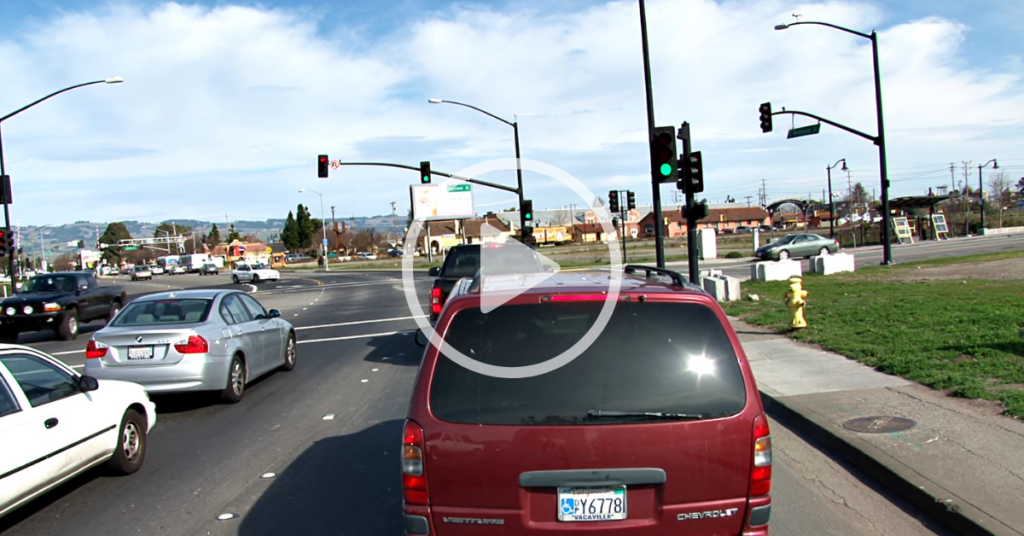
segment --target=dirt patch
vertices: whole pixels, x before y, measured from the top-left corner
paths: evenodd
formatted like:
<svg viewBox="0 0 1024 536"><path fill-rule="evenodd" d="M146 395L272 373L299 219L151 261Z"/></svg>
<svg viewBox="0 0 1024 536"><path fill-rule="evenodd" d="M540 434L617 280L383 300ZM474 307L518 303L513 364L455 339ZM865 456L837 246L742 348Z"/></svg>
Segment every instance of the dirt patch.
<svg viewBox="0 0 1024 536"><path fill-rule="evenodd" d="M871 278L876 280L909 282L916 281L970 279L1001 280L1024 280L1024 257L1018 258L983 262L941 265L925 265L915 266L911 263L899 270Z"/></svg>

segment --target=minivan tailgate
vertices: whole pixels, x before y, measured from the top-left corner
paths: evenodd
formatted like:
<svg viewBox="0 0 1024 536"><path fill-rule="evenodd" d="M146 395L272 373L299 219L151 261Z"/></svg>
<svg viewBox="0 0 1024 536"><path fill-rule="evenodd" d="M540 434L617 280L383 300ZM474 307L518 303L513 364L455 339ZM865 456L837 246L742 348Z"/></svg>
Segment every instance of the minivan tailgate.
<svg viewBox="0 0 1024 536"><path fill-rule="evenodd" d="M550 534L600 530L602 534L616 534L619 529L634 534L677 532L683 533L736 535L742 531L749 482L751 429L742 419L730 418L703 421L581 426L487 427L443 423L425 438L431 510L437 532L441 536L479 534L481 524L503 525L509 534L526 527ZM559 520L560 508L583 508L582 521ZM583 493L585 487L604 487L596 494ZM622 497L621 512L614 502L613 497ZM587 494L601 502L587 505Z"/></svg>

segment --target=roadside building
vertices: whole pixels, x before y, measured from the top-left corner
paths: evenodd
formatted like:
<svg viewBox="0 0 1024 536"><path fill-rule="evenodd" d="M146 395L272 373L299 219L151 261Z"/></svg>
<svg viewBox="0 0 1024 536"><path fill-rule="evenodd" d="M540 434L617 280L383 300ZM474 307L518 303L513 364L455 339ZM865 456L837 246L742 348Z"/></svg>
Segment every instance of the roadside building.
<svg viewBox="0 0 1024 536"><path fill-rule="evenodd" d="M758 207L733 207L729 208L710 208L708 216L697 222L697 229L714 228L718 233L732 232L739 226L754 227L772 224L772 218L768 212ZM671 238L684 237L687 232L687 225L680 206L669 209L663 209L663 223L666 237ZM652 211L640 220L639 227L643 236L648 238L655 236L654 215Z"/></svg>

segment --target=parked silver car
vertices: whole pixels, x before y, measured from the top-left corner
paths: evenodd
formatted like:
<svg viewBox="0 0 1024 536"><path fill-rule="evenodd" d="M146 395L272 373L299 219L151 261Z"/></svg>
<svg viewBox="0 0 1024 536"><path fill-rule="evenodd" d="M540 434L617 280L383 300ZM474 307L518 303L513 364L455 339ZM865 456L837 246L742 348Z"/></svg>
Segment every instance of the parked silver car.
<svg viewBox="0 0 1024 536"><path fill-rule="evenodd" d="M104 328L94 333L87 346L84 373L99 379L125 380L141 384L151 393L198 391L220 391L225 400L232 403L240 401L247 385L254 379L277 369L289 371L296 366L297 352L295 332L291 324L281 318L278 310L266 310L257 300L245 293L234 290L189 290L158 293L141 297L131 302Z"/></svg>

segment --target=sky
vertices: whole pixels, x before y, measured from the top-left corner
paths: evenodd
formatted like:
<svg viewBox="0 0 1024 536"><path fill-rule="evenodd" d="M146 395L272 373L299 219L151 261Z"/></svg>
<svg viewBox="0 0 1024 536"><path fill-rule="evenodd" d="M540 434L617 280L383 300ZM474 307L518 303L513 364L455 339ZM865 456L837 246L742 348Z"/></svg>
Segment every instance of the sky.
<svg viewBox="0 0 1024 536"><path fill-rule="evenodd" d="M126 82L82 87L54 97L0 123L5 165L13 184L12 225L58 224L76 221L257 220L283 217L300 202L330 217L369 216L409 210L409 186L419 181L417 172L381 167L341 167L324 180L316 177L317 154L346 162L389 162L416 166L428 159L433 169L453 173L488 160L514 158L513 128L463 106L427 103L431 97L467 103L519 124L522 157L565 170L601 198L611 189L634 190L641 205L652 199L638 2L591 0L464 2L402 0L181 2L60 0L0 0L0 117L63 87L120 75ZM891 197L926 194L928 189L964 180L964 161L972 188L978 184L977 166L998 158L1000 170L984 169L986 178L1001 171L1014 183L1024 175L1024 4L1016 0L934 0L798 2L771 0L646 0L656 124L662 126L690 124L694 148L703 154L707 201L757 202L762 187L769 202L789 198L823 198L827 167L845 157L851 172L832 171L833 189L843 194L856 181L880 196L878 149L869 141L823 124L819 135L787 140L786 131L814 120L776 115L774 133L761 133L757 110L760 103L817 114L872 135L876 133L871 41L824 27L806 25L775 32L775 23L821 20L878 36ZM590 203L550 177L526 171L523 190L539 209ZM515 195L474 185L477 212L514 207ZM477 178L515 186L512 170L487 173ZM675 184L661 186L663 201L673 201Z"/></svg>

